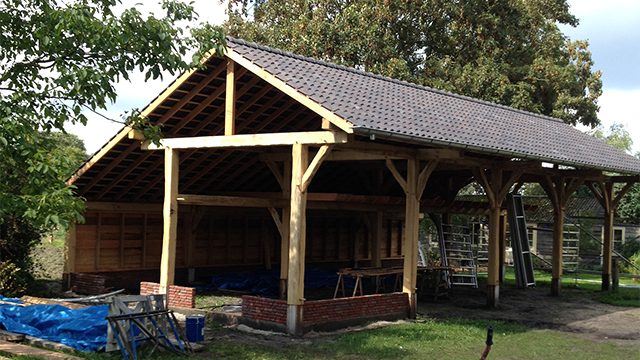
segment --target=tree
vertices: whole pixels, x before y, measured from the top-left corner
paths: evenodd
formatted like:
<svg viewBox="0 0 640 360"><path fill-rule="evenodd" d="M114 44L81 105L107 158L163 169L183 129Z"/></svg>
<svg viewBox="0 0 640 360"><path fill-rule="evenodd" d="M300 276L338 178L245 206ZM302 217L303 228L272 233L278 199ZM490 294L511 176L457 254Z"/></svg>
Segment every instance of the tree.
<svg viewBox="0 0 640 360"><path fill-rule="evenodd" d="M9 228L23 219L37 231L69 226L73 221L82 221L83 200L74 196L72 187L63 182L76 165L58 146L52 130L64 131L63 126L66 122L88 123L83 111L100 111L116 99L115 82L128 80L130 72L137 70L145 73L146 79L161 77L164 71L172 75L200 65L200 61L211 48L220 55L224 50L224 36L220 28L206 25L190 28L188 34L177 25L181 22L197 20L197 15L191 6L178 1L164 0L162 4L163 15L144 16L134 6L116 14L114 9L120 0L79 0L64 2L53 0L0 0L0 216L10 223ZM157 140L159 128L148 126L133 109L125 122ZM193 57L187 61L182 59L191 52Z"/></svg>
<svg viewBox="0 0 640 360"><path fill-rule="evenodd" d="M579 123L593 127L599 123L597 100L601 93L601 72L592 70L593 63L586 41L569 41L558 28L557 23L577 26L578 20L571 14L566 0L323 0L229 0L229 18L225 26L230 35L289 51L432 87L558 118L572 125Z"/></svg>
<svg viewBox="0 0 640 360"><path fill-rule="evenodd" d="M67 180L73 173L89 159L84 142L84 141L74 134L56 131L51 132L44 132L40 134L41 137L47 139L51 147L50 152L59 152L61 157L69 160L69 166L63 174L63 180Z"/></svg>
<svg viewBox="0 0 640 360"><path fill-rule="evenodd" d="M607 131L602 125L600 125L588 132L591 136L599 139L616 148L622 151L627 153L631 153L633 145L633 140L624 124L619 124L614 122Z"/></svg>
<svg viewBox="0 0 640 360"><path fill-rule="evenodd" d="M210 49L222 55L225 45L222 28L202 25L188 29L188 34L177 24L184 21L195 21L197 16L192 7L179 1L162 0L162 16L145 16L135 7L119 11L120 0L77 0L65 2L54 0L0 0L0 273L11 278L0 284L6 290L19 293L31 277L29 252L44 233L56 228L66 228L75 221L82 221L83 202L64 181L86 157L84 147L77 144L77 138L61 133L66 122L87 124L86 111L98 112L116 99L115 82L128 80L130 72L137 70L145 74L147 79L161 77L163 73L175 74L199 65ZM158 142L160 128L149 125L134 108L125 120L127 125L140 130L152 140ZM190 61L182 60L188 54L192 54ZM73 150L75 145L80 151Z"/></svg>

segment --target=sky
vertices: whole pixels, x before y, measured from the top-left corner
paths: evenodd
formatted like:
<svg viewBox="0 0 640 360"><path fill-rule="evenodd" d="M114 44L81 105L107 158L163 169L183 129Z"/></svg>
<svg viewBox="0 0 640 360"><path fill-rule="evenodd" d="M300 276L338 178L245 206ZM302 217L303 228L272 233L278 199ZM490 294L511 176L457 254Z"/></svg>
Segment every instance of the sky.
<svg viewBox="0 0 640 360"><path fill-rule="evenodd" d="M569 0L570 10L580 21L578 27L562 26L561 30L572 40L588 40L594 63L594 70L602 70L603 92L597 103L600 107L599 117L603 126L607 128L614 123L624 124L634 141L634 152L640 151L640 112L636 110L640 99L640 0ZM152 81L145 83L141 74L132 74L132 82L122 82L116 85L118 100L103 114L113 119L120 119L122 112L135 108L142 109L154 99L174 78L168 76L163 81ZM94 153L122 128L121 124L112 123L94 114L86 113L89 121L87 126L77 125L66 126L67 131L76 134L84 141L88 153ZM194 6L200 17L200 20L220 25L225 19L225 5L220 5L218 0L194 0ZM158 0L140 0L135 3L142 3L146 11L159 11ZM578 127L584 131L589 129L582 127Z"/></svg>

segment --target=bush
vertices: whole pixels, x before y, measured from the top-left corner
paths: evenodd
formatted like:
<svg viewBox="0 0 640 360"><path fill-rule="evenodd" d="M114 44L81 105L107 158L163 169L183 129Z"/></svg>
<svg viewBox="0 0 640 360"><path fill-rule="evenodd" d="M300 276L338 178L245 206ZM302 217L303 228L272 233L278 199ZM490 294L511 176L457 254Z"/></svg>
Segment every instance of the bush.
<svg viewBox="0 0 640 360"><path fill-rule="evenodd" d="M631 240L627 240L624 244L620 246L617 250L622 256L628 259L629 259L639 252L640 252L640 240L639 238L635 238Z"/></svg>
<svg viewBox="0 0 640 360"><path fill-rule="evenodd" d="M42 237L42 233L28 222L21 218L16 218L6 215L0 217L0 260L6 267L7 274L12 273L12 281L18 282L11 289L28 289L33 282L32 269L33 271L33 263L30 255L33 248L38 245ZM9 295L0 292L4 297ZM6 284L10 284L7 280Z"/></svg>
<svg viewBox="0 0 640 360"><path fill-rule="evenodd" d="M5 261L0 263L0 295L7 297L18 297L24 294L26 290L26 285L20 268L19 268L14 264L9 261Z"/></svg>

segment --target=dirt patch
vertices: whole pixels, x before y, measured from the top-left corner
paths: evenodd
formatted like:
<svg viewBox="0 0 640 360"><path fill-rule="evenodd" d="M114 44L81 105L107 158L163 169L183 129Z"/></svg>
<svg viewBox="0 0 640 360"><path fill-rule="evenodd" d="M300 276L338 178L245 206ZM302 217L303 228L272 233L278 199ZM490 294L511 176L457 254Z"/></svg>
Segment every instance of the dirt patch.
<svg viewBox="0 0 640 360"><path fill-rule="evenodd" d="M583 295L589 290L565 288L561 297L551 297L548 289L501 289L499 307L495 309L487 309L484 290L470 290L454 292L453 296L447 301L443 299L435 303L419 303L418 313L431 318L442 319L457 317L468 319L494 320L509 323L517 323L536 330L553 330L575 334L582 338L594 341L613 341L619 344L628 344L640 347L640 308L622 307L605 304L577 295Z"/></svg>
<svg viewBox="0 0 640 360"><path fill-rule="evenodd" d="M418 308L418 314L425 317L439 319L461 318L473 320L490 320L523 325L534 331L556 331L573 334L587 340L601 342L614 342L620 345L630 345L640 350L640 308L621 307L600 303L584 297L585 289L563 289L563 297L553 297L549 295L549 289L534 289L525 290L513 289L501 289L500 298L500 306L496 309L487 309L485 290L457 290L448 298L441 298L436 302L420 302ZM232 327L235 331L219 327L207 328L205 337L208 343L221 342L240 344L254 344L275 346L290 345L307 346L318 343L328 343L337 341L337 335L352 332L369 330L407 321L393 323L380 322L361 327L355 327L329 333L307 333L304 337L297 339L281 334L256 331L252 332ZM211 354L203 354L200 356L211 356Z"/></svg>

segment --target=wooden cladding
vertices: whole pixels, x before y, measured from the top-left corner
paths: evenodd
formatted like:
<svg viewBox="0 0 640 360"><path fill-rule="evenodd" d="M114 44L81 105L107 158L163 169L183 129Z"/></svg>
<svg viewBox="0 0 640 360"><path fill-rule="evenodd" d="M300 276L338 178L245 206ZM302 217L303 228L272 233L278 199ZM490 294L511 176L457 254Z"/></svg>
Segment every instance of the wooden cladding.
<svg viewBox="0 0 640 360"><path fill-rule="evenodd" d="M138 213L95 211L85 213L86 222L76 226L76 272L100 272L151 269L160 269L163 225L161 212L146 212ZM204 213L193 232L192 267L242 266L253 265L271 267L271 263L280 263L281 246L280 235L268 211L263 212L221 211ZM371 248L370 233L357 213L336 213L309 210L307 216L306 263L329 263L342 262L352 267L355 261L370 260ZM400 259L402 254L404 225L401 219L385 219L382 228L381 257L385 259ZM176 268L187 268L188 212L179 212L176 251Z"/></svg>

